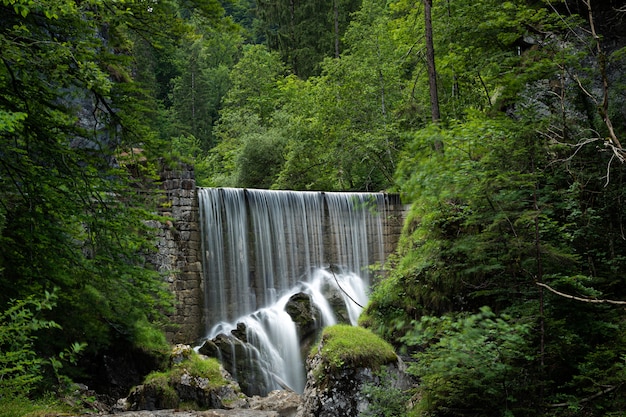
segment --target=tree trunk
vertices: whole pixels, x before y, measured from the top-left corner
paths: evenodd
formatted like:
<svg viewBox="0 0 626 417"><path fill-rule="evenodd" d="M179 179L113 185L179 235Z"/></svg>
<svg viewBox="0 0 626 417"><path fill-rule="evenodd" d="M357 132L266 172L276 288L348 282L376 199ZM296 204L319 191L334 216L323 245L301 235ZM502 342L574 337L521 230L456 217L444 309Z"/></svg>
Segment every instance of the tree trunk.
<svg viewBox="0 0 626 417"><path fill-rule="evenodd" d="M439 102L437 88L436 72L434 50L431 12L432 6L432 0L424 0L425 33L426 47L426 55L428 71L430 96L432 122L437 123L440 119L440 115Z"/></svg>
<svg viewBox="0 0 626 417"><path fill-rule="evenodd" d="M334 38L335 46L335 58L339 58L340 56L340 45L339 22L339 8L338 1L340 0L334 0L333 8L334 24L334 30L335 40Z"/></svg>

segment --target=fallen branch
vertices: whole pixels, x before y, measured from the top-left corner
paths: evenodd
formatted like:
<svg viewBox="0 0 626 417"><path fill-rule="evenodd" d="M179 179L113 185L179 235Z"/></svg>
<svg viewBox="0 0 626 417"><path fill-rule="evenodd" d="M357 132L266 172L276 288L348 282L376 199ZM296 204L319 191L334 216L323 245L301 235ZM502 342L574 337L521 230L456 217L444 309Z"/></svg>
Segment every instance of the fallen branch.
<svg viewBox="0 0 626 417"><path fill-rule="evenodd" d="M602 299L583 298L560 292L554 289L546 284L539 282L534 283L541 287L545 288L551 292L564 298L583 302L599 304L626 305L626 301L622 301Z"/></svg>
<svg viewBox="0 0 626 417"><path fill-rule="evenodd" d="M620 384L615 386L610 386L603 390L589 397L577 401L577 403L583 403L588 402L592 400L610 392L622 385ZM570 407L571 403L564 402L564 403L551 404L547 407L553 408L566 407Z"/></svg>
<svg viewBox="0 0 626 417"><path fill-rule="evenodd" d="M330 268L329 268L332 274L339 289L354 303L361 308L364 308L364 306L359 303L351 297L351 295L342 288L333 270L332 265L330 265Z"/></svg>

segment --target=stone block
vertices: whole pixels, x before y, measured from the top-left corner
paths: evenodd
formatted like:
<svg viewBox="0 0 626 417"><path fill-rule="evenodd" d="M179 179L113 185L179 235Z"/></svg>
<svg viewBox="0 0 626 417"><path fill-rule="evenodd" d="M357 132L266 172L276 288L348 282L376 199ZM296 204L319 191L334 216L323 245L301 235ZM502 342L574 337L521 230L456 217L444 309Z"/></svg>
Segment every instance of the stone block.
<svg viewBox="0 0 626 417"><path fill-rule="evenodd" d="M184 190L193 190L195 187L195 180L191 179L183 179L181 182L180 187Z"/></svg>

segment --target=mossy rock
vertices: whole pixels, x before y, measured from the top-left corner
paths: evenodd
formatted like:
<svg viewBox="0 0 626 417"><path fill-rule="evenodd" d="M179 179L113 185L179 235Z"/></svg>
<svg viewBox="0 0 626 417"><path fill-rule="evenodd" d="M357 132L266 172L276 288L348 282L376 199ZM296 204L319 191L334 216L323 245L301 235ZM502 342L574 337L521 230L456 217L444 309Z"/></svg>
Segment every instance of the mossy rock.
<svg viewBox="0 0 626 417"><path fill-rule="evenodd" d="M333 417L359 417L370 408L373 398L370 394L374 388L383 392L403 392L411 386L411 382L404 371L405 367L391 345L365 328L347 325L335 325L325 329L316 348L312 349L307 360L307 381L302 397L302 403L298 416Z"/></svg>
<svg viewBox="0 0 626 417"><path fill-rule="evenodd" d="M324 367L331 371L346 367L353 368L366 368L377 370L382 366L397 361L397 356L392 346L369 330L361 327L340 324L328 327L323 331L320 343L311 352L310 357L319 354Z"/></svg>
<svg viewBox="0 0 626 417"><path fill-rule="evenodd" d="M179 355L185 358L177 363L173 363L169 370L162 372L153 372L146 377L143 384L133 389L128 399L133 410L148 409L176 408L182 403L195 404L194 408L200 409L213 408L223 408L226 403L231 403L239 397L240 391L239 386L224 372L216 358L206 358L192 351L187 355Z"/></svg>

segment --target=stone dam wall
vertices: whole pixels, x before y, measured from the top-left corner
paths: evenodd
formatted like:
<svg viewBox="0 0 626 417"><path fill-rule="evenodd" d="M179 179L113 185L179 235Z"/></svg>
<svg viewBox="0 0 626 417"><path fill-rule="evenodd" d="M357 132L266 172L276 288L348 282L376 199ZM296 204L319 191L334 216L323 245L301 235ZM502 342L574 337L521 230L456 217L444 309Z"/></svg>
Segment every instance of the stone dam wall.
<svg viewBox="0 0 626 417"><path fill-rule="evenodd" d="M171 325L166 331L168 342L192 344L204 336L205 331L204 316L204 290L201 259L201 242L198 199L194 172L191 166L182 164L175 168L165 168L161 173L161 190L163 195L160 207L160 214L169 220L152 223L157 231L157 250L151 260L155 268L164 275L174 296L174 311L170 316ZM385 241L385 256L394 252L400 236L408 206L401 204L398 196L390 195L388 208L384 221L383 233Z"/></svg>

